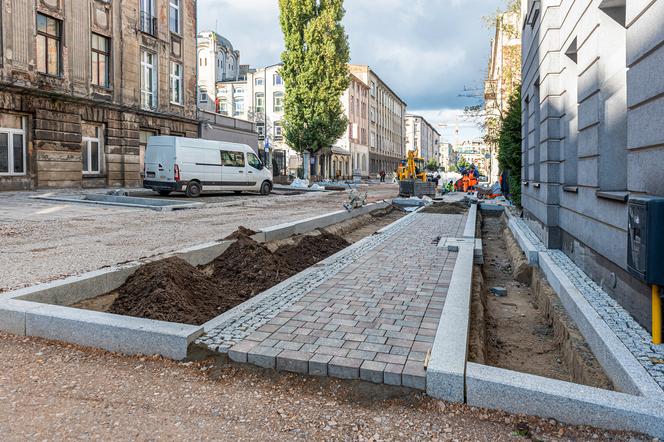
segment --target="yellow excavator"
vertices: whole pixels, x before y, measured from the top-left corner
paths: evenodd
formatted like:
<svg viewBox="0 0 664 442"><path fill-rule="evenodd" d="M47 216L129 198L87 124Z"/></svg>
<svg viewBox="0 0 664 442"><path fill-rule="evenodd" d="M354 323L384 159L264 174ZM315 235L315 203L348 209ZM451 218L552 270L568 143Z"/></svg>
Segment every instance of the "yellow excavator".
<svg viewBox="0 0 664 442"><path fill-rule="evenodd" d="M424 159L420 157L419 153L415 151L408 151L407 159L403 160L397 170L397 175L399 182L399 194L403 197L409 197L413 196L417 197L428 196L432 198L436 196L436 189L435 184L427 181L427 176Z"/></svg>
<svg viewBox="0 0 664 442"><path fill-rule="evenodd" d="M405 181L412 180L426 182L427 180L427 175L425 169L425 162L416 151L408 151L407 159L401 161L397 171L398 181Z"/></svg>

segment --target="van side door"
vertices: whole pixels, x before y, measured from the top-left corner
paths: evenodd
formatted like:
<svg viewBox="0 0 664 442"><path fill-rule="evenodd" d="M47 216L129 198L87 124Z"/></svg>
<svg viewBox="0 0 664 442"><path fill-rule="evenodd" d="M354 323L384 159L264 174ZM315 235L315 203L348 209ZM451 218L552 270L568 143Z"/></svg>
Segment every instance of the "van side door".
<svg viewBox="0 0 664 442"><path fill-rule="evenodd" d="M259 176L263 167L263 165L259 158L253 153L247 153L247 181L249 186L255 186L258 182Z"/></svg>
<svg viewBox="0 0 664 442"><path fill-rule="evenodd" d="M244 153L235 151L225 150L221 150L222 172L222 185L230 187L247 187L247 181L245 167L245 160Z"/></svg>

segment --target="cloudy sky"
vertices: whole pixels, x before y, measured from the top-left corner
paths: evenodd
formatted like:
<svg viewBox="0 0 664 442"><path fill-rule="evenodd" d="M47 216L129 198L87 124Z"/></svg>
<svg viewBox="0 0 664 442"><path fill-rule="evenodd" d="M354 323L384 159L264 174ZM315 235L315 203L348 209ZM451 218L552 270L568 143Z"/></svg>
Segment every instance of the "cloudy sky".
<svg viewBox="0 0 664 442"><path fill-rule="evenodd" d="M462 139L479 135L478 130L462 116L464 106L476 103L475 99L462 97L465 87L477 88L481 85L487 63L491 33L485 26L482 17L490 14L503 4L504 0L345 0L346 14L344 22L349 38L353 63L370 65L408 104L408 112L424 115L433 125L448 124L438 128L444 139L453 138L454 126L458 127ZM227 37L241 53L241 62L256 67L270 65L279 61L283 45L278 19L278 0L198 0L199 16L199 30L212 29Z"/></svg>

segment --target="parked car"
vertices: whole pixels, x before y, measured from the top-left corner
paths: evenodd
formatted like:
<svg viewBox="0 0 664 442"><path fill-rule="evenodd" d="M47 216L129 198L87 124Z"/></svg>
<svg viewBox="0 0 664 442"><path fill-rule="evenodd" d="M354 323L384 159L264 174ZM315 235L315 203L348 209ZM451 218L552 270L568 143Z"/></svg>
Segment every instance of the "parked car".
<svg viewBox="0 0 664 442"><path fill-rule="evenodd" d="M154 136L149 138L145 154L144 178L143 187L156 191L161 195L166 196L173 192L183 192L190 197L199 197L203 192L224 191L234 191L238 193L244 191L258 192L263 195L269 194L273 186L272 172L263 164L254 151L247 145L199 139L167 136Z"/></svg>

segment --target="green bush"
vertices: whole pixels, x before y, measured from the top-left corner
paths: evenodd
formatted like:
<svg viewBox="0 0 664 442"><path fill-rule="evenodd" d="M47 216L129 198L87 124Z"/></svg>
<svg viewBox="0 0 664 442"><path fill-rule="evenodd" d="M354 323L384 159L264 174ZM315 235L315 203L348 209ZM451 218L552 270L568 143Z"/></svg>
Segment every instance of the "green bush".
<svg viewBox="0 0 664 442"><path fill-rule="evenodd" d="M521 206L521 164L522 160L521 147L521 99L520 88L516 87L514 94L510 97L509 109L502 121L498 141L499 148L498 159L501 171L508 171L509 175L510 198L515 205Z"/></svg>

